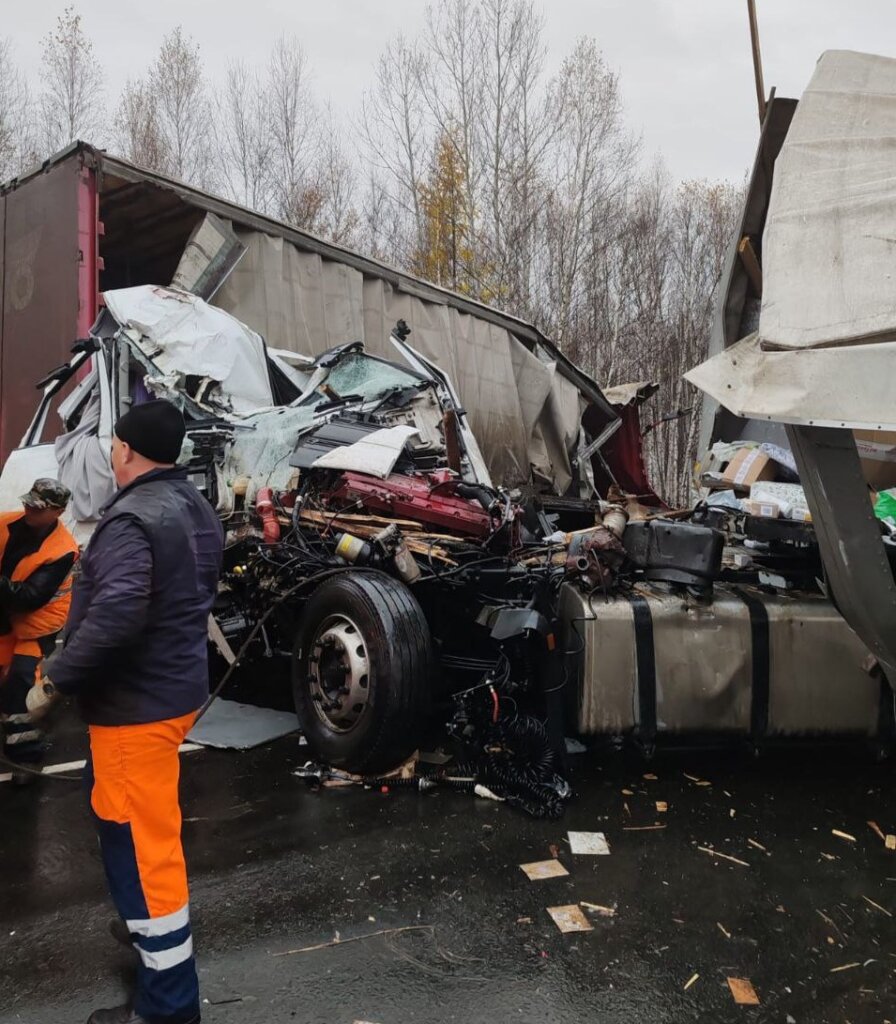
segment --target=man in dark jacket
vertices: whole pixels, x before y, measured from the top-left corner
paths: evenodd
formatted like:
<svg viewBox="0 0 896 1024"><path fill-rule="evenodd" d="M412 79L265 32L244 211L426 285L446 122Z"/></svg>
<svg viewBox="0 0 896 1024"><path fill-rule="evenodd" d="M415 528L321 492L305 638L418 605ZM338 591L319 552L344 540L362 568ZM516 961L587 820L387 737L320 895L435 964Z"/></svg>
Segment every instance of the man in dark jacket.
<svg viewBox="0 0 896 1024"><path fill-rule="evenodd" d="M190 930L186 868L182 848L178 750L208 694L207 620L216 591L222 556L223 530L212 508L187 479L186 471L175 467L185 433L183 415L170 403L158 401L136 406L116 423L111 463L120 489L109 503L85 553L61 653L47 664L46 674L61 694L76 696L90 734L91 758L85 771L112 898L139 955L138 988L134 1004L93 1013L87 1024L194 1024L200 1020L198 985Z"/></svg>

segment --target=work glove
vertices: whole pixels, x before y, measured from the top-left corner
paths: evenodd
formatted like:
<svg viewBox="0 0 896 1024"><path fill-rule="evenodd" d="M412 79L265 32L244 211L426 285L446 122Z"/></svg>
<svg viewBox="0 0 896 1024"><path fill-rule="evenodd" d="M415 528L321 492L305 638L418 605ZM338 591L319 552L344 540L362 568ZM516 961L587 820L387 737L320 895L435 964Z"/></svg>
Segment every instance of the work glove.
<svg viewBox="0 0 896 1024"><path fill-rule="evenodd" d="M33 721L44 716L60 698L59 692L49 678L45 677L33 685L26 696L26 709L31 716Z"/></svg>

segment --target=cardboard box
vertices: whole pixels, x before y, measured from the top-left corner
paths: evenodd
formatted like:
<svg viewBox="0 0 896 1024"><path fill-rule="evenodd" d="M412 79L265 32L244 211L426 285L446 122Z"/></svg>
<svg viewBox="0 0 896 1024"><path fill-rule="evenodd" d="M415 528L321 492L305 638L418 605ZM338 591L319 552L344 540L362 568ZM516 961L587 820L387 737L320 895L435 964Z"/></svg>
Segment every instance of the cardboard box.
<svg viewBox="0 0 896 1024"><path fill-rule="evenodd" d="M853 430L865 480L875 490L883 490L896 486L896 431L887 431Z"/></svg>
<svg viewBox="0 0 896 1024"><path fill-rule="evenodd" d="M750 497L754 502L772 502L778 506L781 517L803 522L812 522L805 493L800 484L769 481L761 481L751 486Z"/></svg>
<svg viewBox="0 0 896 1024"><path fill-rule="evenodd" d="M753 516L765 518L779 518L781 514L780 506L775 501L764 501L752 499L743 499L742 504L744 511Z"/></svg>
<svg viewBox="0 0 896 1024"><path fill-rule="evenodd" d="M775 463L766 455L756 448L742 448L736 452L724 470L723 477L726 486L742 491L748 491L753 483L762 480L774 480L776 471Z"/></svg>

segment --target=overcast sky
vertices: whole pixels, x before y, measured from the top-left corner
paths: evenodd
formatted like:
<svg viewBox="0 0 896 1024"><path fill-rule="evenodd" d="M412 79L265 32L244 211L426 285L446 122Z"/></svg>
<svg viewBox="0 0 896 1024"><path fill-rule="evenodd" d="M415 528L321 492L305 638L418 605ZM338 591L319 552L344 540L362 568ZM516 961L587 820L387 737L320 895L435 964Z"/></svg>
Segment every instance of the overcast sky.
<svg viewBox="0 0 896 1024"><path fill-rule="evenodd" d="M642 134L646 154L661 152L675 177L741 178L755 151L757 120L745 0L535 0L545 16L550 68L556 67L580 35L595 36L610 65L619 72L631 127ZM415 34L424 22L425 0L128 0L78 0L76 6L104 64L109 96L113 99L128 76L140 75L153 58L164 33L178 24L199 41L207 69L214 74L238 57L263 63L273 41L283 33L299 37L310 60L319 97L329 98L337 114L354 114L380 51L394 33ZM777 86L779 95L799 96L820 53L827 48L856 49L896 56L896 2L892 0L758 0L767 87ZM40 41L65 3L5 1L0 33L13 39L20 63L34 67L39 57Z"/></svg>

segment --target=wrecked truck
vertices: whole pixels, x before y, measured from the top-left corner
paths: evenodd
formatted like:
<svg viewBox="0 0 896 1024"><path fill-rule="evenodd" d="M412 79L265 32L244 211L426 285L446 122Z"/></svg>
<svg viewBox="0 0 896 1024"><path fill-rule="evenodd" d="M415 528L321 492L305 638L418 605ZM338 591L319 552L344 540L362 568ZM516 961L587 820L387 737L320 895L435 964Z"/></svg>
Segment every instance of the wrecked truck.
<svg viewBox="0 0 896 1024"><path fill-rule="evenodd" d="M706 487L694 507L669 511L649 488L640 455L639 407L656 388L646 382L605 395L528 325L207 196L84 149L78 158L104 166L133 206L166 212L154 262L135 252L125 273L120 232L102 271L112 283L73 359L45 380L44 403L0 477L0 503L14 502L26 478L55 469L75 488L77 525L88 534L109 481L106 455L115 414L152 394L172 398L183 408L190 427L184 456L195 482L218 508L227 531L228 554L214 630L225 660L248 642L251 658L289 658L296 706L312 752L324 762L376 776L419 746L431 721L443 722L470 762L450 778L471 784L480 779L535 813L558 813L568 792L561 777L564 734L633 736L647 752L664 737L741 739L758 746L780 737L821 736L886 741L893 735L892 692L866 632L845 619L828 579L827 543L812 522L753 515L741 496L719 505ZM745 212L762 232L781 135L769 132L777 108L771 104ZM730 260L719 319L725 346L738 339L749 306L742 262ZM247 250L235 263L195 241L211 216L222 218ZM732 424L710 414L709 451ZM199 273L189 272L190 249L204 253ZM747 432L729 434L744 445L760 443ZM48 428L59 408L64 430Z"/></svg>

